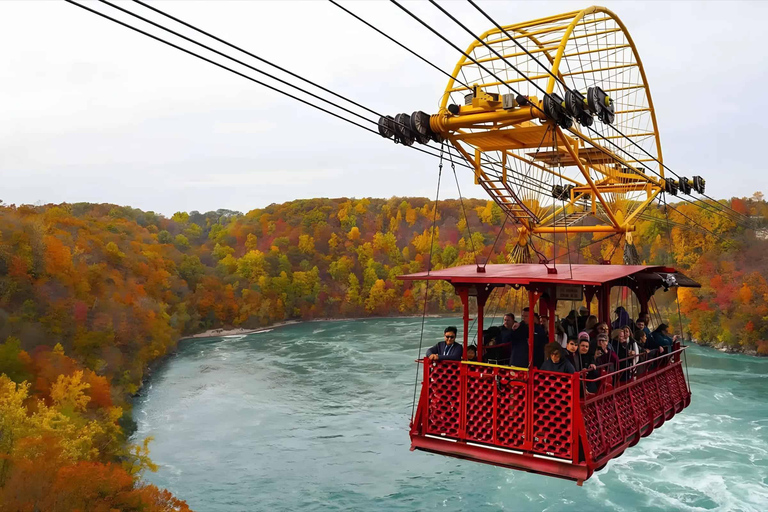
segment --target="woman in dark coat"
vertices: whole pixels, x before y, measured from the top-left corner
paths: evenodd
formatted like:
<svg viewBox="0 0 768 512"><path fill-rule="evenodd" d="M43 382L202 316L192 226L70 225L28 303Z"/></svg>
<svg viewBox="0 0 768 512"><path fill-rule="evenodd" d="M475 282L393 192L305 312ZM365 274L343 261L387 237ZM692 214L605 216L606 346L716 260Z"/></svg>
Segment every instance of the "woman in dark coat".
<svg viewBox="0 0 768 512"><path fill-rule="evenodd" d="M562 354L562 347L557 342L553 342L546 345L545 350L545 355L546 359L542 365L540 370L546 371L573 374L575 371L573 366Z"/></svg>

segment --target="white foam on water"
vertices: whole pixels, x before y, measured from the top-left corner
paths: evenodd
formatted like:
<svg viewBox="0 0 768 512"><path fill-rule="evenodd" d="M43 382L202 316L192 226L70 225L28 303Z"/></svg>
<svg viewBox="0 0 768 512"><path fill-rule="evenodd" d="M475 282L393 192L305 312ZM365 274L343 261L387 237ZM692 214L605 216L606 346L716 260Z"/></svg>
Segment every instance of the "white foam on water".
<svg viewBox="0 0 768 512"><path fill-rule="evenodd" d="M761 483L768 475L768 468L753 464L768 458L768 450L755 444L755 438L734 428L742 420L728 415L689 414L673 420L629 450L622 457L610 462L605 472L605 477L613 477L644 497L648 506L690 511L710 510L715 503L717 510L763 511L768 497L768 487ZM703 501L706 506L699 506L694 503Z"/></svg>

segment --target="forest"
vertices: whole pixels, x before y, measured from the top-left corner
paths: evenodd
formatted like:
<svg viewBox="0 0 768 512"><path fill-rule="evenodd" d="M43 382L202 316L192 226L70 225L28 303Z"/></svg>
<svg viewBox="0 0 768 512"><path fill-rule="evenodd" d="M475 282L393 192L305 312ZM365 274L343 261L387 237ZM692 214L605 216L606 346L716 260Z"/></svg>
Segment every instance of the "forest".
<svg viewBox="0 0 768 512"><path fill-rule="evenodd" d="M152 364L173 351L181 337L217 327L255 328L286 320L374 316L421 315L426 292L428 313L458 312L460 304L448 284L405 284L397 275L476 262L505 262L519 236L494 202L474 199L441 201L437 206L426 198L395 198L387 199L310 199L270 205L244 214L230 210L179 212L170 217L122 206L84 203L35 206L0 205L0 510L188 510L186 504L168 492L141 482L141 473L156 469L149 456L151 438L133 446L127 440L133 431L131 402ZM698 206L683 202L649 210L638 223L633 239L643 263L672 265L702 284L702 288L679 290L683 326L679 324L673 291L659 298L659 309L675 328L699 343L768 356L768 205L759 191L749 198L735 198L724 203L752 220L746 227ZM557 264L623 262L623 237L584 236L533 238L536 251ZM496 308L503 311L517 308L515 292L499 292Z"/></svg>

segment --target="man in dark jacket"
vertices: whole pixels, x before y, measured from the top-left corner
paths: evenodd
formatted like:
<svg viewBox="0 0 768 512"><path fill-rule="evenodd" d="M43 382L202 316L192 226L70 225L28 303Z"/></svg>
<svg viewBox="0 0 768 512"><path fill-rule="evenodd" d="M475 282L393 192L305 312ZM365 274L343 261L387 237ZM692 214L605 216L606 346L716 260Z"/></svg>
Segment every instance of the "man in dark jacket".
<svg viewBox="0 0 768 512"><path fill-rule="evenodd" d="M576 339L579 331L578 328L577 315L575 310L571 310L565 319L562 320L561 324L567 336L567 339Z"/></svg>
<svg viewBox="0 0 768 512"><path fill-rule="evenodd" d="M641 313L636 323L636 329L642 329L645 333L647 338L650 338L651 332L649 328L650 316L646 313Z"/></svg>
<svg viewBox="0 0 768 512"><path fill-rule="evenodd" d="M540 368L545 360L545 352L544 354L545 347L548 343L548 337L543 325L540 324L538 313L534 313L535 318L534 329L534 344L533 363L536 368ZM527 338L524 342L528 343Z"/></svg>
<svg viewBox="0 0 768 512"><path fill-rule="evenodd" d="M456 343L457 327L451 326L444 330L445 341L441 341L426 351L426 355L431 361L440 360L438 361L447 360L461 361L463 354L463 347Z"/></svg>

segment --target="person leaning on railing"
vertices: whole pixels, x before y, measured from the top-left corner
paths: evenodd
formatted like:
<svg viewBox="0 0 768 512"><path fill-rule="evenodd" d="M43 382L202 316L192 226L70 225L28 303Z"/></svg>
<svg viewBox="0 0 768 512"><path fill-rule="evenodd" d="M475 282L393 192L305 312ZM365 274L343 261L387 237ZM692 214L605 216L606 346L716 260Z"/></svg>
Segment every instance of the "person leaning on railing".
<svg viewBox="0 0 768 512"><path fill-rule="evenodd" d="M677 334L672 337L669 336L669 326L662 322L651 335L647 341L648 348L653 349L659 349L660 354L666 354L671 352L673 344L680 338Z"/></svg>
<svg viewBox="0 0 768 512"><path fill-rule="evenodd" d="M431 361L440 360L438 361L447 360L461 361L463 352L463 347L456 343L457 328L453 326L448 326L444 331L445 340L438 343L427 350L426 355Z"/></svg>

